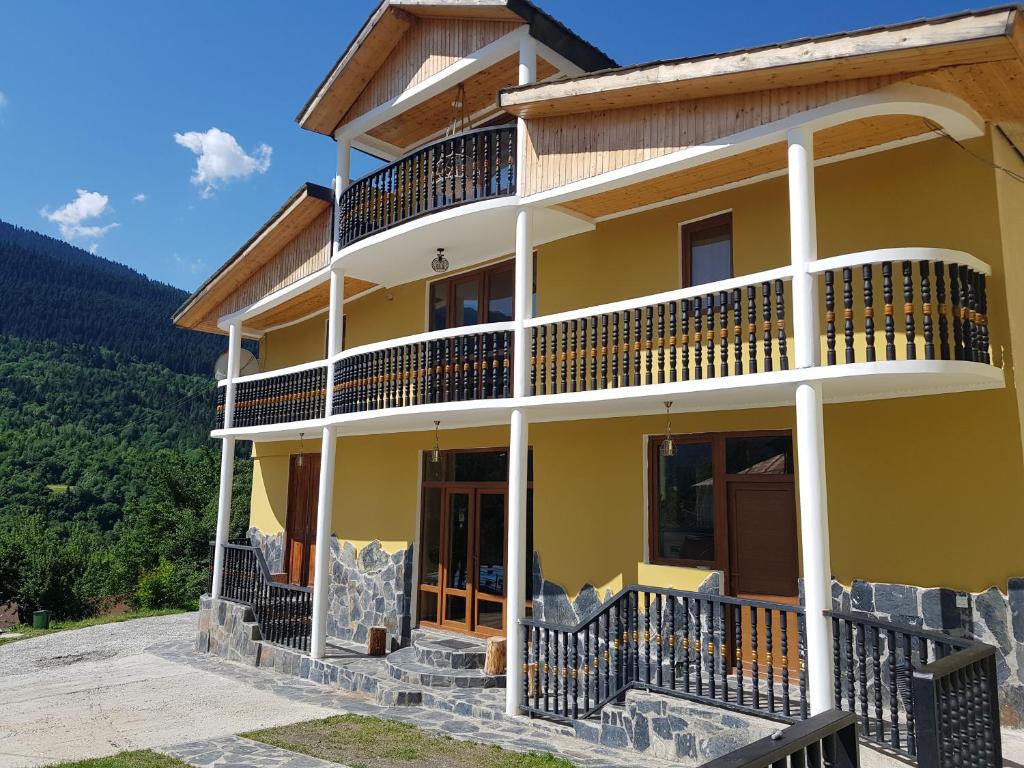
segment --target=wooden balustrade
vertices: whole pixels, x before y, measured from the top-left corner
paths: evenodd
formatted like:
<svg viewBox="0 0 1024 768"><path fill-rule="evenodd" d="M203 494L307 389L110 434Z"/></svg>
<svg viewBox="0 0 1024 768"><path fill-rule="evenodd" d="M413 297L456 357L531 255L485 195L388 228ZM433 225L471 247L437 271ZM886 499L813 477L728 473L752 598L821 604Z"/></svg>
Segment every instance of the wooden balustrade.
<svg viewBox="0 0 1024 768"><path fill-rule="evenodd" d="M516 128L514 124L471 131L437 141L352 183L341 196L338 214L337 238L340 246L344 247L361 239L423 215L466 203L516 194Z"/></svg>
<svg viewBox="0 0 1024 768"><path fill-rule="evenodd" d="M837 271L842 285L843 363L903 360L962 360L991 364L987 318L986 275L972 267L935 260L901 261L859 265L860 297L854 283L854 266L823 270L825 305L824 315L826 347L825 364L837 365L835 281ZM879 275L882 283L884 350L876 351L875 288ZM903 308L895 303L894 273L901 276ZM900 329L904 335L904 351L902 357L898 356L897 333ZM857 343L858 316L861 320L862 342Z"/></svg>
<svg viewBox="0 0 1024 768"><path fill-rule="evenodd" d="M589 315L578 314L546 323L543 317L529 327L531 356L529 394L546 395L632 387L789 369L787 300L786 281L777 278L685 298Z"/></svg>
<svg viewBox="0 0 1024 768"><path fill-rule="evenodd" d="M997 689L994 657L995 649L981 643L874 619L870 615L831 612L833 635L834 697L837 708L859 714L863 738L918 760L920 764L940 766L966 765L987 768L1001 765ZM940 760L931 758L936 751L956 754L956 759ZM922 729L922 717L928 723Z"/></svg>
<svg viewBox="0 0 1024 768"><path fill-rule="evenodd" d="M311 638L312 588L274 582L261 550L249 544L229 543L224 546L224 566L221 589L222 598L246 604L251 608L261 631L262 638L269 642L308 652Z"/></svg>
<svg viewBox="0 0 1024 768"><path fill-rule="evenodd" d="M529 619L523 619L524 681L523 701L526 712L556 719L570 720L588 717L633 687L760 714L784 721L807 717L806 640L803 612L801 607L697 593L633 586L622 591L575 628Z"/></svg>
<svg viewBox="0 0 1024 768"><path fill-rule="evenodd" d="M334 364L334 381L333 414L342 414L418 405L507 398L512 394L512 330L502 329L421 340L343 357Z"/></svg>
<svg viewBox="0 0 1024 768"><path fill-rule="evenodd" d="M317 366L296 371L250 379L241 379L236 383L233 428L260 426L282 423L300 422L324 417L326 390L326 363ZM224 428L224 405L225 387L221 386L218 390L216 425L218 429Z"/></svg>

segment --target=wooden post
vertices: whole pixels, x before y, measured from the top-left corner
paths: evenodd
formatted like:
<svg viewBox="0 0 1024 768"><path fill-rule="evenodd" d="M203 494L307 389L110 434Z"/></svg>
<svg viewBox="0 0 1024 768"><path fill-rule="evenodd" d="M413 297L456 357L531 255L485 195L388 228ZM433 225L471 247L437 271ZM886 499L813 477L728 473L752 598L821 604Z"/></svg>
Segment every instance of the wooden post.
<svg viewBox="0 0 1024 768"><path fill-rule="evenodd" d="M367 644L367 655L377 657L386 655L387 651L387 629L382 626L372 626L369 630Z"/></svg>
<svg viewBox="0 0 1024 768"><path fill-rule="evenodd" d="M507 643L506 638L500 637L490 637L487 642L484 669L484 673L488 675L502 675L506 673L506 653Z"/></svg>

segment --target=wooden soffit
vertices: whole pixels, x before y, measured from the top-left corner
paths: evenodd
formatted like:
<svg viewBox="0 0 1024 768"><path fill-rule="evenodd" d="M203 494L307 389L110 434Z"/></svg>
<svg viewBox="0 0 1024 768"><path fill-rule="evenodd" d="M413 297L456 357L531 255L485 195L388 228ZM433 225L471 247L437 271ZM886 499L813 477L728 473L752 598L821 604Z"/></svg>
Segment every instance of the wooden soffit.
<svg viewBox="0 0 1024 768"><path fill-rule="evenodd" d="M331 209L333 200L332 189L308 182L298 189L279 210L264 223L242 248L229 259L178 309L173 318L176 326L198 330L217 331L216 321L225 302L237 291L317 220ZM329 225L327 238L329 243Z"/></svg>
<svg viewBox="0 0 1024 768"><path fill-rule="evenodd" d="M354 115L366 110L368 98L363 94L380 70L394 64L391 60L406 35L421 22L491 22L498 31L506 30L510 24L529 26L530 35L585 71L591 71L615 65L614 61L526 0L383 0L303 107L296 119L301 128L331 136L355 106ZM432 33L424 38L445 44L437 51L444 58L444 46L452 43L443 36ZM487 96L493 105L497 89L509 83L502 83ZM473 51L461 50L461 56ZM481 36L478 29L474 36Z"/></svg>
<svg viewBox="0 0 1024 768"><path fill-rule="evenodd" d="M563 207L592 218L601 218L701 193L728 185L783 171L787 164L787 148L783 141L747 152L631 185L562 203ZM814 146L816 159L826 159L928 133L934 128L921 117L893 115L859 119L816 132Z"/></svg>
<svg viewBox="0 0 1024 768"><path fill-rule="evenodd" d="M499 100L502 109L529 118L579 113L817 83L922 72L956 66L1019 59L1024 49L1024 31L1020 10L1014 6L790 42L774 46L680 60L656 62L583 75L569 79L502 90Z"/></svg>
<svg viewBox="0 0 1024 768"><path fill-rule="evenodd" d="M245 320L245 327L248 332L265 332L270 329L301 320L321 311L327 311L329 304L329 281L324 281L310 289L260 314ZM344 298L348 299L370 290L375 284L368 281L346 276L344 282Z"/></svg>

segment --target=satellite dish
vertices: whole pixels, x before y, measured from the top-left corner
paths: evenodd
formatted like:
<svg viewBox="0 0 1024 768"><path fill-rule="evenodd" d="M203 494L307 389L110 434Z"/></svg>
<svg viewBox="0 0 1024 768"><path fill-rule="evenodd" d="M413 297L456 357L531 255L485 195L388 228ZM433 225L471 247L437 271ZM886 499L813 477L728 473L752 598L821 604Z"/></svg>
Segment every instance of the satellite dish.
<svg viewBox="0 0 1024 768"><path fill-rule="evenodd" d="M239 365L239 376L244 376L257 373L260 371L258 359L247 349L243 348L240 350ZM216 361L214 373L215 379L219 381L226 379L228 374L228 352L223 352Z"/></svg>

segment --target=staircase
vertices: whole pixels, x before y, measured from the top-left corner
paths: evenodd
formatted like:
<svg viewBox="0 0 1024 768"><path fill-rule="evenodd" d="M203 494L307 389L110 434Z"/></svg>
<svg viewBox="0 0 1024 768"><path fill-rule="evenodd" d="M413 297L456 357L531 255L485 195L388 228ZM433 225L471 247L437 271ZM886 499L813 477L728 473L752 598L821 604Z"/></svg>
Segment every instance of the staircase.
<svg viewBox="0 0 1024 768"><path fill-rule="evenodd" d="M470 689L503 688L505 684L505 675L488 675L483 670L486 651L486 642L477 639L422 629L418 629L413 632L411 645L387 655L385 663L389 676L398 682L432 688L451 688Z"/></svg>

